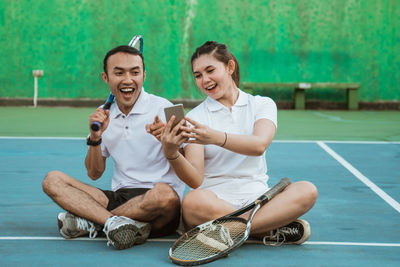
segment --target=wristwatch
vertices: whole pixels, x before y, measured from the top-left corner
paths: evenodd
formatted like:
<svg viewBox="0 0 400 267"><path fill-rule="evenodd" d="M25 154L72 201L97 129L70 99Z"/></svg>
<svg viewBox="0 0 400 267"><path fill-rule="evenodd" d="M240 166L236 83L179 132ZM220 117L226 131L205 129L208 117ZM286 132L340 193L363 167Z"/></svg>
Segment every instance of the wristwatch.
<svg viewBox="0 0 400 267"><path fill-rule="evenodd" d="M97 146L101 144L102 140L102 139L101 137L98 141L94 141L90 140L90 136L88 136L86 140L87 145L92 146Z"/></svg>

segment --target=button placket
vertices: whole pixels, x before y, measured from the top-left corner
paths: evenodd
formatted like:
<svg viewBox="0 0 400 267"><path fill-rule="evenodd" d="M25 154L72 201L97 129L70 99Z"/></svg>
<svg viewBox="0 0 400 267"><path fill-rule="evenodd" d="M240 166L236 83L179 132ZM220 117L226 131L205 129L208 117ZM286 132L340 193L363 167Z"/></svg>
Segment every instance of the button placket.
<svg viewBox="0 0 400 267"><path fill-rule="evenodd" d="M125 114L123 117L124 121L123 119L124 136L127 137L128 137L129 133L129 116L125 116Z"/></svg>
<svg viewBox="0 0 400 267"><path fill-rule="evenodd" d="M233 132L236 132L238 128L239 130L241 125L242 124L246 123L247 122L240 121L238 116L239 114L239 110L234 106L233 105L231 114L232 120L232 125L231 127L236 130Z"/></svg>
<svg viewBox="0 0 400 267"><path fill-rule="evenodd" d="M229 122L228 127L225 129L230 132L232 131L232 128L234 128L235 120L233 114L233 110L232 112L228 110L227 111L227 115Z"/></svg>

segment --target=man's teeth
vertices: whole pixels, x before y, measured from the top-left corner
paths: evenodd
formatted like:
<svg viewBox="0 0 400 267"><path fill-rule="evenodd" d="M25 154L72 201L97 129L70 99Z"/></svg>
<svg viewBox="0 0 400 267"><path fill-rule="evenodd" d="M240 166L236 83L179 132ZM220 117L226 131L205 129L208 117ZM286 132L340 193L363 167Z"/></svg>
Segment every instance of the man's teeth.
<svg viewBox="0 0 400 267"><path fill-rule="evenodd" d="M134 88L121 88L120 90L123 92L133 92L134 90Z"/></svg>

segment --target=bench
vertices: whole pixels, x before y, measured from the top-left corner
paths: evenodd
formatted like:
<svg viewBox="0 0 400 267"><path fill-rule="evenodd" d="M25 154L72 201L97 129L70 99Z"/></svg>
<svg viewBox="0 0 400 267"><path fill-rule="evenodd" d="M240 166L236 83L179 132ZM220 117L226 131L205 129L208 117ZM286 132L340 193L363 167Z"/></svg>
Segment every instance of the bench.
<svg viewBox="0 0 400 267"><path fill-rule="evenodd" d="M317 88L320 89L345 89L346 91L347 106L349 110L358 110L358 90L362 85L359 83L328 83L330 82L314 83L297 82L289 83L263 83L243 82L241 85L244 91L251 92L256 88L264 89L285 88L289 88L294 89L294 103L295 109L305 109L305 91Z"/></svg>

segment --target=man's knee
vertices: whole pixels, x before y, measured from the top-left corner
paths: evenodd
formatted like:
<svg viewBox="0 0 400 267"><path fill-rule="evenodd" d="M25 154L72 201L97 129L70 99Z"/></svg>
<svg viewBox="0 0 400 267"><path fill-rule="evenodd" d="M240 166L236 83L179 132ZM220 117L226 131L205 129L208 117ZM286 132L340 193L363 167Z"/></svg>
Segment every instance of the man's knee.
<svg viewBox="0 0 400 267"><path fill-rule="evenodd" d="M164 208L167 209L176 209L181 206L180 205L180 200L178 195L174 189L169 185L164 183L157 183L152 190L151 194L155 197L157 201L159 206Z"/></svg>
<svg viewBox="0 0 400 267"><path fill-rule="evenodd" d="M55 192L53 191L60 185L58 184L62 183L62 176L64 175L62 172L54 170L47 173L42 183L42 187L44 192L49 195L50 195Z"/></svg>

